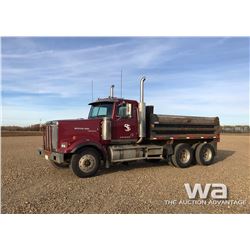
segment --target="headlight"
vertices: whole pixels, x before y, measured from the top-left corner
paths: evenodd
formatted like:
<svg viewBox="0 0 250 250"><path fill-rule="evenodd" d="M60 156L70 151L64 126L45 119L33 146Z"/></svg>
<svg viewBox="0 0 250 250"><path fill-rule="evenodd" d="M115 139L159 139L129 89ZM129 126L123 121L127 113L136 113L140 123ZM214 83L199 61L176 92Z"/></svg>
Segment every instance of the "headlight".
<svg viewBox="0 0 250 250"><path fill-rule="evenodd" d="M68 147L68 143L67 142L63 142L62 144L61 142L61 148L67 148Z"/></svg>

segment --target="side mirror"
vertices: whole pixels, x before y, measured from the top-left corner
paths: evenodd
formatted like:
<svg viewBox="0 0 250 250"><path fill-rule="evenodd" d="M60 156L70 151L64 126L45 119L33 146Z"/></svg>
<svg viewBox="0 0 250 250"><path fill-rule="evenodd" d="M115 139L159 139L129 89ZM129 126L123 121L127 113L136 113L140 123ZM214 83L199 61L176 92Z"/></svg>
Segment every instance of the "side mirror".
<svg viewBox="0 0 250 250"><path fill-rule="evenodd" d="M132 105L130 103L126 103L126 117L131 118L132 116Z"/></svg>

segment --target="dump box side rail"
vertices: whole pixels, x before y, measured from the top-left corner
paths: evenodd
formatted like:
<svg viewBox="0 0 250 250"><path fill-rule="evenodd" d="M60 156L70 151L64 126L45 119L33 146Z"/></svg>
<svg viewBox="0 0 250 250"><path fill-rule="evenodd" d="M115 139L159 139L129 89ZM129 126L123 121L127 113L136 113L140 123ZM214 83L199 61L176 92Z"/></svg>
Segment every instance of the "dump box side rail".
<svg viewBox="0 0 250 250"><path fill-rule="evenodd" d="M158 115L153 113L153 106L148 106L146 110L146 115L147 125L146 123L147 131L147 138L151 140L177 139L205 139L210 138L212 139L219 138L220 126L218 117L205 117L187 116L165 115Z"/></svg>

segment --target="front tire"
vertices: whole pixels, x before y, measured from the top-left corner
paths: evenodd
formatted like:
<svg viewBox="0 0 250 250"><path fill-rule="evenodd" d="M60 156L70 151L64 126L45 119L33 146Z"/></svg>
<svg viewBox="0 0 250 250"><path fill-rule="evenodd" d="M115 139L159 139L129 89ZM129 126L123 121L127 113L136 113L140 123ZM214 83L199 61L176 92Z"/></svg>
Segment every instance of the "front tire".
<svg viewBox="0 0 250 250"><path fill-rule="evenodd" d="M176 167L182 168L186 168L190 166L192 164L193 160L193 150L189 144L185 143L180 143L175 146L174 153L171 157L171 163Z"/></svg>
<svg viewBox="0 0 250 250"><path fill-rule="evenodd" d="M89 177L94 176L100 167L100 156L98 152L96 150L92 149L85 149L75 154L72 157L70 166L74 174L81 178Z"/></svg>
<svg viewBox="0 0 250 250"><path fill-rule="evenodd" d="M199 165L208 165L212 164L213 161L215 156L215 150L213 146L211 144L207 143L202 143L196 148L195 155L196 160Z"/></svg>

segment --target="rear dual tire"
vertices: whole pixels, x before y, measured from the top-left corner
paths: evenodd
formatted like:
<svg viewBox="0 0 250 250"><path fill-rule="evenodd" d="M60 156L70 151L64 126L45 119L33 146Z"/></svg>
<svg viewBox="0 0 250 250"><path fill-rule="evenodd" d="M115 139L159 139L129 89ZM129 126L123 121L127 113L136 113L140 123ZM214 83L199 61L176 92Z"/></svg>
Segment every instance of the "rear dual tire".
<svg viewBox="0 0 250 250"><path fill-rule="evenodd" d="M191 146L189 144L185 143L180 143L175 146L174 153L170 158L170 164L173 166L181 168L186 168L197 163L197 164L207 166L212 164L214 160L215 154L215 150L212 144L208 143L203 143L195 144Z"/></svg>
<svg viewBox="0 0 250 250"><path fill-rule="evenodd" d="M170 158L170 162L173 166L181 168L186 168L190 166L192 164L193 160L193 150L191 146L189 144L185 143L179 143L181 144L177 144L174 149L174 153Z"/></svg>
<svg viewBox="0 0 250 250"><path fill-rule="evenodd" d="M202 143L198 145L195 151L195 156L196 162L200 165L206 165L204 166L211 165L213 163L215 155L215 150L213 146L211 144L207 143Z"/></svg>

